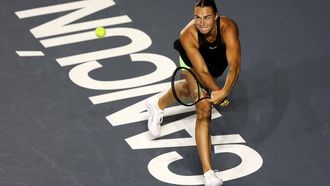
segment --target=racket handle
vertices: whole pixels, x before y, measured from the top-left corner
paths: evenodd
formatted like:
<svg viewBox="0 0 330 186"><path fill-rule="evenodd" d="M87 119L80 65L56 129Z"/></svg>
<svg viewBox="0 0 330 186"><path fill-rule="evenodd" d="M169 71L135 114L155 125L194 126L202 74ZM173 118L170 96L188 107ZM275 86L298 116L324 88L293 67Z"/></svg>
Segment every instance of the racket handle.
<svg viewBox="0 0 330 186"><path fill-rule="evenodd" d="M223 107L229 106L227 105L230 103L228 98L226 97L219 105Z"/></svg>

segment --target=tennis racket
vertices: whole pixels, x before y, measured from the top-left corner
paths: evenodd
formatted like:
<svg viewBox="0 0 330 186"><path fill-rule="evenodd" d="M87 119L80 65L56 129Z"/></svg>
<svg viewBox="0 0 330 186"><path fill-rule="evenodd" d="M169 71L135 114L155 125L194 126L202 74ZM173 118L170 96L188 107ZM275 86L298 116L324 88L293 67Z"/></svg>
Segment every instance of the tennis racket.
<svg viewBox="0 0 330 186"><path fill-rule="evenodd" d="M181 104L185 106L190 106L194 105L200 101L204 99L210 98L210 94L204 89L202 88L201 84L196 76L193 71L188 68L184 67L178 67L174 72L172 76L171 82L171 86L172 92L176 100ZM229 102L227 98L219 105L222 106L226 106L230 103Z"/></svg>

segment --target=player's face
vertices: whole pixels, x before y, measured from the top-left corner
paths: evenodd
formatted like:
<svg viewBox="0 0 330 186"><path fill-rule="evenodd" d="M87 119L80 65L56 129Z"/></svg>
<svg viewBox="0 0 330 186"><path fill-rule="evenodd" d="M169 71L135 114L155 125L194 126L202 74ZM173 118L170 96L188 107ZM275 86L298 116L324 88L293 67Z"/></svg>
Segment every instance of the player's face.
<svg viewBox="0 0 330 186"><path fill-rule="evenodd" d="M213 10L212 7L198 7L198 6L194 8L195 24L200 32L203 34L207 34L211 32L214 27L216 23L217 15Z"/></svg>

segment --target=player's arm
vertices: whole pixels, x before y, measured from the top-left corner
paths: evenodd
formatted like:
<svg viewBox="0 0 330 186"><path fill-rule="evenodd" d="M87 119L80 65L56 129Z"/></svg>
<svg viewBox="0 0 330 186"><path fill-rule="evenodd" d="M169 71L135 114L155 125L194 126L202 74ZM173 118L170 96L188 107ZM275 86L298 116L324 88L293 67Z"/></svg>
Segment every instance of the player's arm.
<svg viewBox="0 0 330 186"><path fill-rule="evenodd" d="M240 71L240 65L241 49L240 45L238 29L237 25L233 22L232 23L228 28L224 31L223 36L224 41L226 45L226 53L229 69L226 76L226 80L223 89L229 94L231 90L235 84L238 78Z"/></svg>
<svg viewBox="0 0 330 186"><path fill-rule="evenodd" d="M239 35L237 26L234 22L230 22L229 24L222 33L223 39L226 45L226 54L229 68L227 73L225 83L223 87L220 91L216 91L212 92L214 96L212 100L209 100L215 103L220 103L224 98L228 96L231 90L235 84L238 78L240 71L240 56L241 52L240 47Z"/></svg>
<svg viewBox="0 0 330 186"><path fill-rule="evenodd" d="M211 90L216 90L220 89L215 80L210 74L203 58L200 53L198 49L198 42L197 35L194 35L194 32L190 30L194 28L190 28L190 29L183 31L180 36L180 40L183 47L186 53L192 64L194 70L203 87L206 87Z"/></svg>

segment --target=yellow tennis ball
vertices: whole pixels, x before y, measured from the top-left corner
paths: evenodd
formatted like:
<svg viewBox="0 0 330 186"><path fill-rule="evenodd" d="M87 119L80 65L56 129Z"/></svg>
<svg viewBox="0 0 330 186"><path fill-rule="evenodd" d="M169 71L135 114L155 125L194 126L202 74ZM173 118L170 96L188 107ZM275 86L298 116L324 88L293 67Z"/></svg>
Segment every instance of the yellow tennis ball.
<svg viewBox="0 0 330 186"><path fill-rule="evenodd" d="M104 27L98 27L95 29L95 33L98 38L102 38L105 37L106 33L106 31Z"/></svg>

